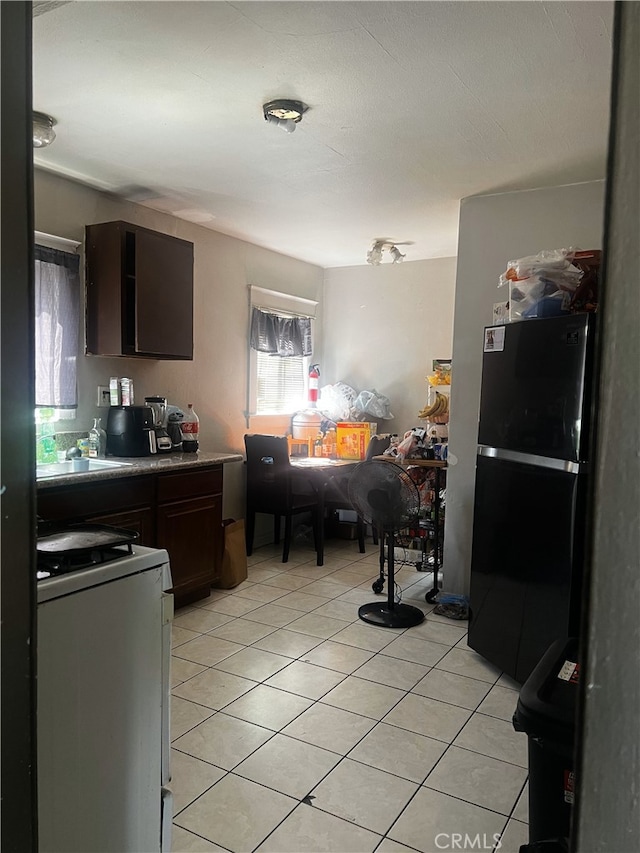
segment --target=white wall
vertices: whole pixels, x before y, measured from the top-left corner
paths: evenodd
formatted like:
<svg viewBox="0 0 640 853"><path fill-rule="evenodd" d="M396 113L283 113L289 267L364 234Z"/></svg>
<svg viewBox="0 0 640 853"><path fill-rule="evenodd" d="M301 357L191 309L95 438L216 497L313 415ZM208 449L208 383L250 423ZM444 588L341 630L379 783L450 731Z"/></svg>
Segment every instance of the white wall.
<svg viewBox="0 0 640 853"><path fill-rule="evenodd" d="M609 169L610 192L605 239L605 292L601 307L602 351L599 410L595 449L591 575L586 616L581 640L583 688L580 741L583 759L576 777L578 788L573 819L572 848L577 851L640 851L640 756L637 737L640 700L640 670L638 666L640 593L640 527L637 520L640 503L640 456L638 452L638 425L640 421L640 294L637 271L640 264L640 152L637 144L640 131L640 3L621 3L616 11L612 130Z"/></svg>
<svg viewBox="0 0 640 853"><path fill-rule="evenodd" d="M194 360L190 362L80 356L78 367L79 405L76 422L67 422L67 429L89 429L93 417L105 415L106 410L95 407L96 385L107 384L111 374L133 378L137 403L152 394L166 395L170 403L183 406L191 401L200 418L200 441L203 450L244 451L243 436L245 432L265 429L264 422L247 430L243 413L246 407L248 310L248 284L256 285L320 301L322 296L323 270L318 267L114 197L40 170L35 171L35 230L83 242L85 225L114 220L124 220L194 242ZM241 463L225 466L225 515L240 517L244 516L243 471Z"/></svg>
<svg viewBox="0 0 640 853"><path fill-rule="evenodd" d="M325 270L321 385L344 381L359 391L373 388L390 398L394 420L379 422L379 431L402 433L411 427L421 425L416 413L425 405L428 388L425 375L430 372L433 358L451 358L456 258L442 258L396 264L384 263L377 267L369 265Z"/></svg>
<svg viewBox="0 0 640 853"><path fill-rule="evenodd" d="M587 183L464 199L461 203L453 349L453 379L451 393L451 420L449 432L449 460L444 556L444 588L449 592L468 593L475 479L475 457L480 389L483 327L492 323L492 303L508 298L497 289L498 279L509 260L534 254L541 250L565 247L589 249L602 247L605 181Z"/></svg>

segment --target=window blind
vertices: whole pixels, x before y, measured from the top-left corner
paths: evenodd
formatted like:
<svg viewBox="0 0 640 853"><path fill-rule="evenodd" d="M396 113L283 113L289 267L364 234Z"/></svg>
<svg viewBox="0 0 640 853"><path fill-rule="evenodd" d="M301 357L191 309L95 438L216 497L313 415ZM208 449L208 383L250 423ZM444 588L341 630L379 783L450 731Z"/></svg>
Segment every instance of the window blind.
<svg viewBox="0 0 640 853"><path fill-rule="evenodd" d="M300 355L286 358L257 352L257 372L256 411L262 414L280 414L284 412L292 412L304 404L305 384L304 380L306 359Z"/></svg>

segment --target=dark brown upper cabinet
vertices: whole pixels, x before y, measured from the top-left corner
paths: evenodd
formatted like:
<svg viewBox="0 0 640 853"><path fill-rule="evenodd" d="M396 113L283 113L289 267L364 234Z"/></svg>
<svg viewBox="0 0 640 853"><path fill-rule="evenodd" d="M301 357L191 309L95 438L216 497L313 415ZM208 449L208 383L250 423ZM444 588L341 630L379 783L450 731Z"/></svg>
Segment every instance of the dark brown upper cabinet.
<svg viewBox="0 0 640 853"><path fill-rule="evenodd" d="M86 226L86 354L181 360L193 360L193 243L121 221Z"/></svg>

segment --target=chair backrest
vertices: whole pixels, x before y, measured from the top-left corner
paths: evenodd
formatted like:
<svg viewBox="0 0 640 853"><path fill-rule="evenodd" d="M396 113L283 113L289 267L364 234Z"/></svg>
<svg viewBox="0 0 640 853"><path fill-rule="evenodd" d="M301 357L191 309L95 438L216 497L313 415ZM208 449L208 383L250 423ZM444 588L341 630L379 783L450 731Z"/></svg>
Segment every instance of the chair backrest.
<svg viewBox="0 0 640 853"><path fill-rule="evenodd" d="M291 500L291 488L290 475L292 467L289 460L288 445L286 436L247 434L244 438L246 452L247 498L258 511L282 514L287 513Z"/></svg>
<svg viewBox="0 0 640 853"><path fill-rule="evenodd" d="M245 434L244 439L248 466L269 464L290 467L289 457L288 442L286 436L269 435L259 434ZM267 463L263 462L263 457L269 457L274 461Z"/></svg>
<svg viewBox="0 0 640 853"><path fill-rule="evenodd" d="M365 456L366 460L370 460L375 456L382 455L385 450L389 447L391 440L391 434L384 434L382 435L376 435L372 436L367 447L366 455Z"/></svg>

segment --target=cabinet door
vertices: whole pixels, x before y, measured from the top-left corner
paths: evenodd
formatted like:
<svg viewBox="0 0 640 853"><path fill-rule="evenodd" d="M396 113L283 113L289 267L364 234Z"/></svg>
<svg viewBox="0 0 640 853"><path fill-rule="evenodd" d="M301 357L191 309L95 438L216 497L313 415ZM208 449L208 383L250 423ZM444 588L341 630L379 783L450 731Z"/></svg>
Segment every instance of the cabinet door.
<svg viewBox="0 0 640 853"><path fill-rule="evenodd" d="M193 359L193 243L124 222L116 221L86 226L86 350L89 354L188 360Z"/></svg>
<svg viewBox="0 0 640 853"><path fill-rule="evenodd" d="M123 354L123 336L122 332L123 314L122 306L124 266L124 240L123 223L113 222L86 226L86 272L85 281L86 303L85 309L86 327L86 354L119 356Z"/></svg>
<svg viewBox="0 0 640 853"><path fill-rule="evenodd" d="M169 554L173 583L173 589L178 606L202 596L203 589L207 590L218 577L221 553L222 531L222 499L220 495L187 500L160 505L157 511L157 547L166 549Z"/></svg>
<svg viewBox="0 0 640 853"><path fill-rule="evenodd" d="M155 547L154 530L154 516L151 508L131 510L127 512L111 513L87 519L93 523L97 523L132 530L138 533L138 544L150 547Z"/></svg>
<svg viewBox="0 0 640 853"><path fill-rule="evenodd" d="M135 234L135 349L137 353L180 359L193 359L193 245L188 242L146 230L138 230Z"/></svg>
<svg viewBox="0 0 640 853"><path fill-rule="evenodd" d="M70 523L127 513L130 509L148 513L155 502L155 479L151 476L142 476L69 485L37 490L37 514L46 521L53 521Z"/></svg>

